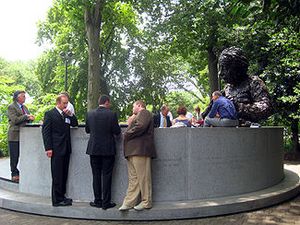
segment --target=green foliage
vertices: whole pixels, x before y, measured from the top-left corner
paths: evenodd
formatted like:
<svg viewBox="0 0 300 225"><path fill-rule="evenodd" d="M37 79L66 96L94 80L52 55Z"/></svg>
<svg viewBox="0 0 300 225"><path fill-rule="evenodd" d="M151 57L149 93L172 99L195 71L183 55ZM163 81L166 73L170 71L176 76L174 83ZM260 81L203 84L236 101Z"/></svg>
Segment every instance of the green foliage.
<svg viewBox="0 0 300 225"><path fill-rule="evenodd" d="M9 124L8 123L7 111L8 105L13 102L12 98L13 94L16 90L25 90L30 96L32 101L30 103L26 103L29 109L30 113L35 116L35 123L40 122L43 118L45 111L51 108L55 105L55 98L53 94L40 95L40 84L34 72L35 65L34 62L8 62L0 58L0 97L1 101L0 108L0 150L3 155L7 157L8 153L7 136Z"/></svg>
<svg viewBox="0 0 300 225"><path fill-rule="evenodd" d="M209 97L204 97L206 98L202 99L202 102L199 102L199 99L188 92L184 91L173 91L168 94L166 98L165 103L166 104L169 106L170 110L171 111L174 118L177 117L177 110L179 106L184 106L187 108L188 112L194 113L194 108L195 110L196 106L199 106L202 112L205 109L209 103L210 100Z"/></svg>
<svg viewBox="0 0 300 225"><path fill-rule="evenodd" d="M148 33L141 29L143 17L136 12L142 9L145 10L152 10L155 3L150 1L145 1L137 3L133 1L110 1L106 3L102 12L102 25L100 35L100 46L101 70L98 78L108 87L113 103L114 110L118 111L121 118L125 118L131 111L130 103L137 99L142 99L152 104L157 108L166 96L167 88L166 89L167 79L171 73L169 63L165 58L166 54L158 51L146 42ZM44 93L53 93L62 91L64 74L64 63L59 56L61 52L71 51L73 55L68 67L69 75L69 92L75 106L77 114L80 119L84 119L87 106L87 83L88 57L86 35L84 25L84 21L83 8L92 6L96 1L91 1L84 5L82 1L71 0L73 1L54 1L54 5L49 11L46 21L39 23L39 43L50 42L53 47L40 58L37 69Z"/></svg>
<svg viewBox="0 0 300 225"><path fill-rule="evenodd" d="M197 104L203 111L209 102L209 96L212 74L217 80L217 57L223 48L234 45L243 49L250 60L249 74L260 75L265 81L274 100L276 113L266 124L286 126L287 134L285 143L289 143L290 138L295 136L295 127L291 129L293 123L299 120L300 83L299 78L299 39L299 3L295 0L270 1L244 0L200 0L179 1L165 0L131 0L121 1L113 0L106 2L102 11L99 45L100 53L101 70L98 77L106 86L112 98L112 109L117 111L121 120L125 120L132 110L132 103L138 99L143 99L151 110L157 111L163 103L169 104L174 116L179 105L185 105L191 113ZM61 53L72 52L72 57L67 61L68 77L68 91L80 121L84 121L87 105L88 63L88 51L84 13L86 8L93 9L100 1L93 0L85 1L77 0L54 0L45 20L38 24L38 43L50 46L38 60L37 64L33 62L26 63L16 62L10 63L0 58L1 123L7 124L7 119L4 115L7 105L11 100L11 94L18 88L24 89L34 98L29 108L36 117L36 122L42 121L45 111L53 107L56 94L63 91L66 62ZM5 140L7 126L2 124L0 140Z"/></svg>
<svg viewBox="0 0 300 225"><path fill-rule="evenodd" d="M300 111L299 105L300 103L300 97L299 93L300 83L300 60L299 62L300 54L300 33L293 31L292 26L286 26L278 32L273 34L270 39L268 47L263 49L268 52L269 58L269 63L264 72L264 76L272 94L277 111L281 115L288 118L293 119L299 119Z"/></svg>
<svg viewBox="0 0 300 225"><path fill-rule="evenodd" d="M2 62L1 64L0 62L0 74L11 78L15 81L14 82L25 87L26 87L26 91L32 95L39 95L41 88L38 81L37 77L34 72L35 70L35 62L31 61L27 62L15 61L17 62L7 62L1 58Z"/></svg>
<svg viewBox="0 0 300 225"><path fill-rule="evenodd" d="M12 103L12 95L15 90L24 89L24 87L20 85L16 85L15 82L12 78L5 76L2 73L3 65L1 62L0 67L0 97L1 101L0 108L0 156L2 155L7 156L8 154L8 141L7 137L8 129L8 124L7 111L8 105Z"/></svg>
<svg viewBox="0 0 300 225"><path fill-rule="evenodd" d="M26 104L28 107L30 111L30 113L34 115L35 117L34 123L42 123L44 117L44 113L54 107L56 103L55 100L57 96L58 95L53 93L50 93L34 98L33 102L30 104Z"/></svg>
<svg viewBox="0 0 300 225"><path fill-rule="evenodd" d="M300 4L299 0L272 0L274 1L268 0L263 0L264 5L264 12L266 12L268 16L268 19L272 20L275 24L280 26L281 25L285 26L286 24L290 23L292 17L296 18L293 21L293 27L296 29L294 30L299 32L300 26L299 16L300 8Z"/></svg>
<svg viewBox="0 0 300 225"><path fill-rule="evenodd" d="M293 138L293 131L291 128L291 122L292 122L290 118L284 116L277 112L273 115L266 121L261 125L266 126L276 126L283 127L284 129L283 136L284 152L286 153L290 152L291 153L297 151L297 149L295 149L295 144ZM300 123L298 122L297 121L298 130L300 130Z"/></svg>

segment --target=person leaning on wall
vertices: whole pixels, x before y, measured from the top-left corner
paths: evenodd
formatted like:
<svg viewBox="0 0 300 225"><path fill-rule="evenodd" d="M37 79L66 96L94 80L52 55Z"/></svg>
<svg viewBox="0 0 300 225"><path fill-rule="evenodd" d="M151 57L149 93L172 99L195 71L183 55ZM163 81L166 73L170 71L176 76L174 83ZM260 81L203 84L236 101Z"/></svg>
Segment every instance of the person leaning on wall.
<svg viewBox="0 0 300 225"><path fill-rule="evenodd" d="M133 115L128 120L128 126L124 134L124 154L127 160L128 174L128 189L122 205L119 209L121 211L125 211L133 208L138 211L152 208L152 190L151 167L151 159L156 157L156 152L154 144L154 134L153 117L151 113L147 110L144 101L138 100L133 105ZM138 200L140 195L140 201Z"/></svg>
<svg viewBox="0 0 300 225"><path fill-rule="evenodd" d="M13 103L8 106L8 113L7 111L9 123L8 137L8 141L10 157L10 161L11 177L12 181L17 182L19 182L20 177L19 176L19 171L17 167L19 158L20 145L19 141L20 137L20 127L25 125L30 122L34 120L35 118L34 116L30 114L28 108L24 105L26 98L25 93L26 95L26 92L21 90L17 90L13 95Z"/></svg>
<svg viewBox="0 0 300 225"><path fill-rule="evenodd" d="M101 95L98 100L99 106L95 109L88 112L86 118L86 122L85 131L90 134L86 154L90 155L90 163L92 171L93 183L94 201L90 202L90 206L104 209L104 210L115 207L115 203L111 201L111 193L112 175L114 166L116 150L115 137L119 136L121 132L116 113L110 110L111 103L109 96L105 95Z"/></svg>

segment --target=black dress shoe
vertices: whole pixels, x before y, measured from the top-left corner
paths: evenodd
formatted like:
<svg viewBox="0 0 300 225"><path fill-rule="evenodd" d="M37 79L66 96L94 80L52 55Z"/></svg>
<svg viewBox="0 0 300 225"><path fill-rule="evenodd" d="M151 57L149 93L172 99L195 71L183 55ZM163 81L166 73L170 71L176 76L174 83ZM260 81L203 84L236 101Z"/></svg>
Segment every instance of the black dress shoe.
<svg viewBox="0 0 300 225"><path fill-rule="evenodd" d="M74 201L70 198L64 198L64 202L68 202L72 203Z"/></svg>
<svg viewBox="0 0 300 225"><path fill-rule="evenodd" d="M66 201L62 201L58 203L55 203L51 204L55 207L64 206L70 206L73 204L70 202Z"/></svg>
<svg viewBox="0 0 300 225"><path fill-rule="evenodd" d="M112 202L107 204L106 204L102 206L103 211L104 210L115 207L116 205L116 204Z"/></svg>
<svg viewBox="0 0 300 225"><path fill-rule="evenodd" d="M17 176L12 176L12 179L11 180L16 183L19 183L19 175L15 175Z"/></svg>
<svg viewBox="0 0 300 225"><path fill-rule="evenodd" d="M90 206L98 208L102 208L102 204L100 203L90 202Z"/></svg>

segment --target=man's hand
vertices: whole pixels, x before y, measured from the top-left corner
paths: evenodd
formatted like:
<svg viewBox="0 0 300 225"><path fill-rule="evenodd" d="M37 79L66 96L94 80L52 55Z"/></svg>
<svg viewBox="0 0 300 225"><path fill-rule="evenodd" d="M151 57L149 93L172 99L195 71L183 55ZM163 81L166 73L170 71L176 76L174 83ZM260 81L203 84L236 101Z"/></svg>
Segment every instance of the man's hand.
<svg viewBox="0 0 300 225"><path fill-rule="evenodd" d="M136 115L133 114L133 115L128 118L127 122L128 126L130 126L132 122Z"/></svg>
<svg viewBox="0 0 300 225"><path fill-rule="evenodd" d="M66 115L71 116L73 116L72 112L69 110L65 108L64 110L63 108L63 111Z"/></svg>
<svg viewBox="0 0 300 225"><path fill-rule="evenodd" d="M36 118L32 115L27 115L27 119L31 121L32 121Z"/></svg>
<svg viewBox="0 0 300 225"><path fill-rule="evenodd" d="M53 150L47 150L46 153L47 157L50 158L51 158L53 154Z"/></svg>

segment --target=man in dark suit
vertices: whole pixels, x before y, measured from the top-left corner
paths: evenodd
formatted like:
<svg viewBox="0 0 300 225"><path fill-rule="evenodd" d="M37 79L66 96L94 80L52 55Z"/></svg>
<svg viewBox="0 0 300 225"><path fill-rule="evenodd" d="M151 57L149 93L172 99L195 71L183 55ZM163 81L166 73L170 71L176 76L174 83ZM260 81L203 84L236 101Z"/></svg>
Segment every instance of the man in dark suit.
<svg viewBox="0 0 300 225"><path fill-rule="evenodd" d="M147 110L144 101L138 100L133 105L133 115L128 120L128 127L124 134L124 154L127 159L128 175L128 189L122 205L118 210L123 211L133 208L138 211L145 209L150 209L152 206L152 193L151 170L151 158L157 157L154 144L154 134L153 117L151 113ZM138 201L140 195L140 203Z"/></svg>
<svg viewBox="0 0 300 225"><path fill-rule="evenodd" d="M93 177L93 181L94 201L90 202L90 206L101 208L105 210L113 207L117 204L111 202L111 191L112 175L114 164L116 151L115 142L115 135L119 135L121 132L116 113L112 112L110 109L110 100L108 96L102 95L99 99L99 107L96 109L88 112L86 119L86 125L85 129L87 133L90 133L90 137L87 148L87 154L90 155L90 163L92 171ZM103 184L101 181L102 178Z"/></svg>
<svg viewBox="0 0 300 225"><path fill-rule="evenodd" d="M164 105L161 108L161 109L160 113L156 114L153 118L154 122L154 127L159 127L161 128L166 127L170 127L172 125L169 115L168 117L169 110L168 106Z"/></svg>
<svg viewBox="0 0 300 225"><path fill-rule="evenodd" d="M43 138L46 154L51 160L52 188L52 206L65 206L72 205L72 199L65 197L66 191L66 185L68 174L69 162L71 151L71 147L70 126L78 126L78 122L76 116L74 115L66 108L68 104L68 98L63 95L59 95L56 100L56 107L49 111L45 113L43 126L42 131Z"/></svg>
<svg viewBox="0 0 300 225"><path fill-rule="evenodd" d="M26 97L25 96L25 91L16 91L13 96L13 103L8 106L8 113L7 111L9 122L8 139L9 145L10 157L11 179L15 182L19 183L19 171L17 168L19 156L19 138L20 127L27 125L25 124L34 120L34 116L30 114L28 108L24 105Z"/></svg>

